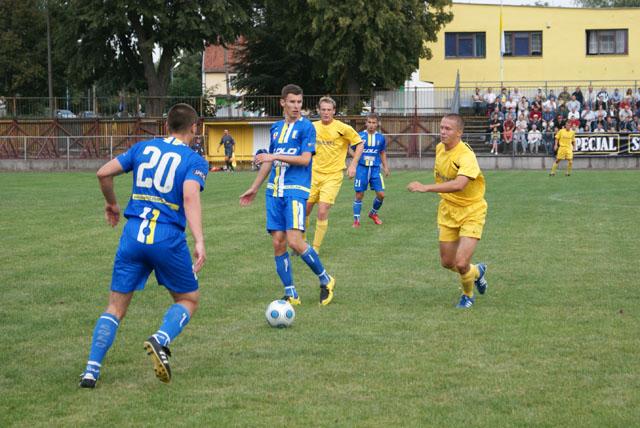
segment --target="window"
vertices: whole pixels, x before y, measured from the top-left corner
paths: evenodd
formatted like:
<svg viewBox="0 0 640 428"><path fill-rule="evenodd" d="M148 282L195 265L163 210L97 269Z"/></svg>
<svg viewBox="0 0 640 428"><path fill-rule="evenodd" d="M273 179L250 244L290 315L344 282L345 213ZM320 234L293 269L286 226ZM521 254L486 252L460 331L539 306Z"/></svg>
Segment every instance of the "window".
<svg viewBox="0 0 640 428"><path fill-rule="evenodd" d="M504 32L505 43L503 56L542 56L542 31L524 31L522 32Z"/></svg>
<svg viewBox="0 0 640 428"><path fill-rule="evenodd" d="M484 58L486 49L485 33L477 33L467 32L465 33L445 33L445 58Z"/></svg>
<svg viewBox="0 0 640 428"><path fill-rule="evenodd" d="M624 55L628 54L628 29L618 29L616 30L586 30L586 36L587 45L586 48L587 55Z"/></svg>

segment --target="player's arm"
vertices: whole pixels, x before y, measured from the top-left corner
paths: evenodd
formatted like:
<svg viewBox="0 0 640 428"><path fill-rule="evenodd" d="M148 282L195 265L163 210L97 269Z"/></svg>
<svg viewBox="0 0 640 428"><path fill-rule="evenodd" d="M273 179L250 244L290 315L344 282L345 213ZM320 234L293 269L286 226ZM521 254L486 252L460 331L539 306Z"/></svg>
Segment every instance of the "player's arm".
<svg viewBox="0 0 640 428"><path fill-rule="evenodd" d="M380 152L380 158L385 176L389 176L390 175L390 171L388 167L386 152L385 150L381 151Z"/></svg>
<svg viewBox="0 0 640 428"><path fill-rule="evenodd" d="M120 208L117 201L114 189L114 177L123 173L124 171L117 158L108 162L98 170L97 175L101 191L105 199L105 216L107 223L114 227L118 224L120 216Z"/></svg>
<svg viewBox="0 0 640 428"><path fill-rule="evenodd" d="M555 135L554 151L556 151L558 150L559 136L560 131L558 131Z"/></svg>
<svg viewBox="0 0 640 428"><path fill-rule="evenodd" d="M269 174L271 170L272 165L272 161L264 161L263 159L261 166L255 179L249 189L240 195L240 206L247 206L251 204L255 197L261 185ZM257 160L260 156L259 154L256 158Z"/></svg>
<svg viewBox="0 0 640 428"><path fill-rule="evenodd" d="M424 193L428 192L443 193L451 193L460 191L464 189L469 182L470 178L463 175L459 175L453 180L442 183L432 184L423 184L416 181L410 183L407 187L410 192L417 192Z"/></svg>
<svg viewBox="0 0 640 428"><path fill-rule="evenodd" d="M356 168L359 162L359 160L362 155L364 147L364 145L362 141L360 141L357 145L354 152L352 161L351 162L347 170L347 174L349 178L353 178L354 177L356 172Z"/></svg>
<svg viewBox="0 0 640 428"><path fill-rule="evenodd" d="M194 180L186 180L183 185L183 198L185 214L189 228L194 239L194 272L199 272L206 260L206 256L202 223L200 192L200 183Z"/></svg>
<svg viewBox="0 0 640 428"><path fill-rule="evenodd" d="M256 162L269 162L278 161L285 162L291 165L303 166L307 166L311 162L312 154L311 152L304 152L299 155L289 155L281 153L278 154L262 153L256 156Z"/></svg>

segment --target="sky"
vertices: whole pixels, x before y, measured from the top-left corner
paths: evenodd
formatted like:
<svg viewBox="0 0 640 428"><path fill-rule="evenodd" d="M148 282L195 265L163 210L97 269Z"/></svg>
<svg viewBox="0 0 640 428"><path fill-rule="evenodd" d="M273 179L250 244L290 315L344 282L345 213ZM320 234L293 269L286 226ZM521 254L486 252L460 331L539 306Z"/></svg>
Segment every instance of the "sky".
<svg viewBox="0 0 640 428"><path fill-rule="evenodd" d="M564 7L578 7L574 0L540 0L541 3L547 3L551 6ZM503 0L503 5L535 5L536 0ZM456 3L469 3L492 4L500 4L500 0L452 0Z"/></svg>

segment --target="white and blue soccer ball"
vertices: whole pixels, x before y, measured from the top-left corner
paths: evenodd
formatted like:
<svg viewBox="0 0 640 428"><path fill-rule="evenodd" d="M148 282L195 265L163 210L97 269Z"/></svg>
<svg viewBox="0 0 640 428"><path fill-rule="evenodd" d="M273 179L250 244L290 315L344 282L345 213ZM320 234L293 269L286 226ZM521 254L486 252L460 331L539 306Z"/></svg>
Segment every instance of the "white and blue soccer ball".
<svg viewBox="0 0 640 428"><path fill-rule="evenodd" d="M295 318L295 311L292 305L288 302L284 300L275 300L268 305L265 314L267 322L271 327L284 328L291 326Z"/></svg>

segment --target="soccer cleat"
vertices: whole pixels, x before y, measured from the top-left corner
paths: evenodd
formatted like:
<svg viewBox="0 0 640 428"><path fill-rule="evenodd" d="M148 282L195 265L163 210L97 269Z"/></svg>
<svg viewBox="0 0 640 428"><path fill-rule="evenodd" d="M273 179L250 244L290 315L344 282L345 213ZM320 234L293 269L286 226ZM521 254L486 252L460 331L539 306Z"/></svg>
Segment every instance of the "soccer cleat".
<svg viewBox="0 0 640 428"><path fill-rule="evenodd" d="M171 379L171 372L168 359L171 355L170 351L167 347L163 346L151 335L144 343L145 350L152 360L154 365L154 371L157 378L164 383L169 383Z"/></svg>
<svg viewBox="0 0 640 428"><path fill-rule="evenodd" d="M279 300L283 300L288 302L292 305L301 305L301 301L300 297L296 297L285 295Z"/></svg>
<svg viewBox="0 0 640 428"><path fill-rule="evenodd" d="M470 308L473 304L476 298L472 297L468 297L467 295L463 294L462 295L459 302L456 306L456 308L465 309Z"/></svg>
<svg viewBox="0 0 640 428"><path fill-rule="evenodd" d="M334 295L334 291L336 280L330 275L330 280L328 284L320 287L320 304L324 306L328 305L333 299Z"/></svg>
<svg viewBox="0 0 640 428"><path fill-rule="evenodd" d="M481 295L485 293L488 287L488 281L484 278L488 266L484 263L479 263L477 266L479 274L478 278L473 282L477 290Z"/></svg>
<svg viewBox="0 0 640 428"><path fill-rule="evenodd" d="M95 388L96 383L97 381L93 374L85 372L81 375L81 379L79 385L79 387L84 388L91 388L91 389Z"/></svg>
<svg viewBox="0 0 640 428"><path fill-rule="evenodd" d="M371 218L376 225L382 225L383 223L378 216L377 213L371 214L373 213L369 213L369 218Z"/></svg>
<svg viewBox="0 0 640 428"><path fill-rule="evenodd" d="M553 177L554 175L555 177L555 173L550 173L549 176Z"/></svg>
<svg viewBox="0 0 640 428"><path fill-rule="evenodd" d="M355 228L359 228L360 226L360 220L356 219L357 220L354 220L352 227Z"/></svg>

